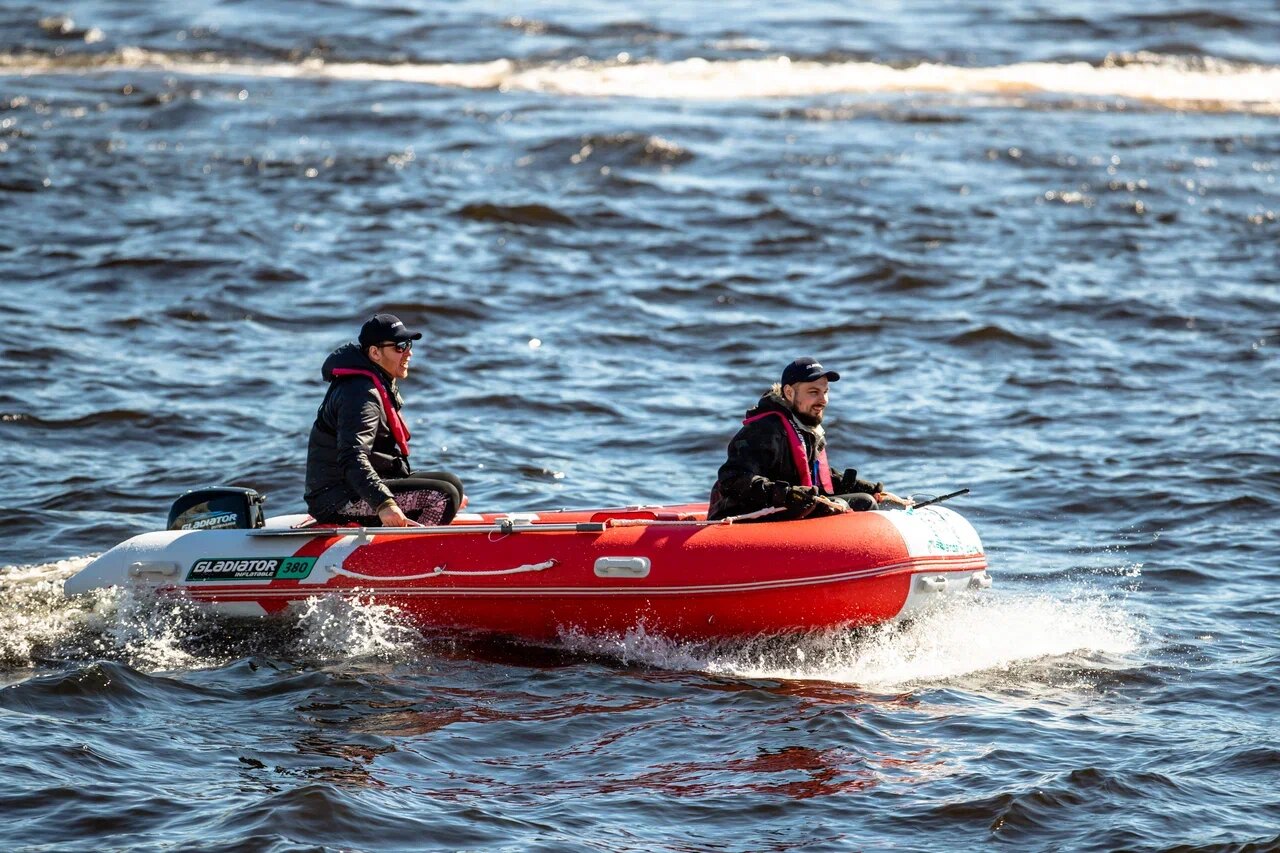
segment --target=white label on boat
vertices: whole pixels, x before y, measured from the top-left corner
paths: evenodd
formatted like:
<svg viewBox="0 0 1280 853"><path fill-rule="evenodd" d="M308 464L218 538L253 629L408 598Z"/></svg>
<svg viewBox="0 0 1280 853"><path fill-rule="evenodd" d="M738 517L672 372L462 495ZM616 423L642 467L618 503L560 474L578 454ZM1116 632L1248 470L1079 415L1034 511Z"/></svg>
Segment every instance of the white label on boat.
<svg viewBox="0 0 1280 853"><path fill-rule="evenodd" d="M983 553L981 542L975 530L962 516L944 507L932 506L916 511L886 511L882 514L894 523L906 543L909 556L914 557L937 556L963 556Z"/></svg>
<svg viewBox="0 0 1280 853"><path fill-rule="evenodd" d="M194 561L186 578L186 582L291 579L302 579L309 575L316 562L316 557L287 557L242 558L202 558Z"/></svg>

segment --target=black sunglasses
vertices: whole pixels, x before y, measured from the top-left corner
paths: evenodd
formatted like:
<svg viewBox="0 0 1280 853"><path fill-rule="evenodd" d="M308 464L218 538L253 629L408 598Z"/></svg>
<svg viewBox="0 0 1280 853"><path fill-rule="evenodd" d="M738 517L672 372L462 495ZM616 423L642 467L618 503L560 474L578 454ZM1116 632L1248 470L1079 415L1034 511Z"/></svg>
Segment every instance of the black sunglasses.
<svg viewBox="0 0 1280 853"><path fill-rule="evenodd" d="M375 345L379 348L394 347L398 353L403 353L412 349L413 341L411 340L406 340L404 341L379 344Z"/></svg>

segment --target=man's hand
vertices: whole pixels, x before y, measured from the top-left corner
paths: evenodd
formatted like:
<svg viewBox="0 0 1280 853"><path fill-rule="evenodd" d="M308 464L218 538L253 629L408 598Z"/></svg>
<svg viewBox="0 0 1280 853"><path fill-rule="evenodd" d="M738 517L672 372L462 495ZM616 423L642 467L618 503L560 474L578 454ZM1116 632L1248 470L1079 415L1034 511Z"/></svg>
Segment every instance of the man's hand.
<svg viewBox="0 0 1280 853"><path fill-rule="evenodd" d="M773 505L784 507L791 510L798 510L811 506L815 501L818 495L817 489L812 486L790 486L785 483L774 483L771 496Z"/></svg>
<svg viewBox="0 0 1280 853"><path fill-rule="evenodd" d="M849 503L842 498L838 497L819 496L815 498L815 502L826 507L834 514L843 514L851 511Z"/></svg>
<svg viewBox="0 0 1280 853"><path fill-rule="evenodd" d="M880 503L891 503L906 508L914 506L914 502L908 499L903 498L886 491L880 492L875 495L876 500Z"/></svg>
<svg viewBox="0 0 1280 853"><path fill-rule="evenodd" d="M397 504L392 502L383 506L378 512L378 517L381 523L385 527L399 527L418 526L406 516Z"/></svg>

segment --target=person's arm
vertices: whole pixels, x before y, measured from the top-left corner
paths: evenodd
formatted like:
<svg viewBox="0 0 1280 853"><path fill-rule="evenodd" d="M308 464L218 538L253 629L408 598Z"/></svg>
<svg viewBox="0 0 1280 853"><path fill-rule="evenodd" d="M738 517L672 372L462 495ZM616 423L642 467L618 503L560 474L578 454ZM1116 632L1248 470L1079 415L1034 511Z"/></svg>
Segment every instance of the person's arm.
<svg viewBox="0 0 1280 853"><path fill-rule="evenodd" d="M422 526L407 517L393 499L388 499L378 510L377 514L382 525L386 527L395 527Z"/></svg>
<svg viewBox="0 0 1280 853"><path fill-rule="evenodd" d="M784 439L776 429L769 429L763 421L744 428L730 442L727 461L719 468L718 481L721 494L732 499L741 512L749 512L768 507L785 505L793 487L785 481L773 479L770 475L778 469L780 460L789 450L783 445Z"/></svg>
<svg viewBox="0 0 1280 853"><path fill-rule="evenodd" d="M360 378L345 380L335 391L334 403L336 418L335 429L337 448L337 460L343 471L345 479L358 496L381 514L383 508L389 500L394 505L393 496L373 467L370 456L382 416L382 406L376 390L370 381Z"/></svg>
<svg viewBox="0 0 1280 853"><path fill-rule="evenodd" d="M875 495L884 491L883 483L867 481L859 478L855 469L847 468L837 478L833 476L833 486L837 494L865 493Z"/></svg>
<svg viewBox="0 0 1280 853"><path fill-rule="evenodd" d="M871 482L858 478L856 469L845 469L838 479L833 476L833 485L837 494L865 493L871 495L880 503L892 503L904 507L911 506L912 502L885 490L882 482Z"/></svg>

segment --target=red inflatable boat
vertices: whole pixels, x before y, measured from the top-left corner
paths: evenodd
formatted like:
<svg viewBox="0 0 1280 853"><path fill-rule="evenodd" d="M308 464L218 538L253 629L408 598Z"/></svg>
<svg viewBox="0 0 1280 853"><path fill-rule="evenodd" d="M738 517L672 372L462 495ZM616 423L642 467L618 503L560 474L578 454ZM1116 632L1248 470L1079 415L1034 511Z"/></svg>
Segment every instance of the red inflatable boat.
<svg viewBox="0 0 1280 853"><path fill-rule="evenodd" d="M681 639L708 639L865 625L901 618L952 594L991 586L980 539L966 520L946 507L854 513L807 520L760 523L707 522L705 504L503 514L463 514L448 526L427 528L298 528L305 516L282 516L250 529L186 529L140 534L113 548L65 583L68 595L110 585L149 584L239 616L280 614L316 595L358 596L396 607L423 629L508 635L545 642L568 632L617 635L636 629Z"/></svg>

